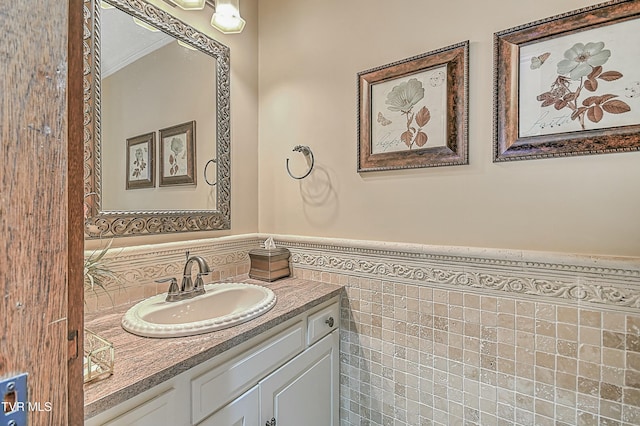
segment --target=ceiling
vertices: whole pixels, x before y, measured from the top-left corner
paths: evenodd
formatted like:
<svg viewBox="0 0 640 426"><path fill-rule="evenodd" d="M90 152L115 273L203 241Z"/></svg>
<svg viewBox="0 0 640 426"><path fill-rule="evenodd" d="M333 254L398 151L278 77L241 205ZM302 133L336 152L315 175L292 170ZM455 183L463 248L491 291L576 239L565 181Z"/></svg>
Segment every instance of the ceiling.
<svg viewBox="0 0 640 426"><path fill-rule="evenodd" d="M135 24L132 17L115 8L101 10L101 77L105 78L140 58L172 42L174 38L160 31L154 32Z"/></svg>

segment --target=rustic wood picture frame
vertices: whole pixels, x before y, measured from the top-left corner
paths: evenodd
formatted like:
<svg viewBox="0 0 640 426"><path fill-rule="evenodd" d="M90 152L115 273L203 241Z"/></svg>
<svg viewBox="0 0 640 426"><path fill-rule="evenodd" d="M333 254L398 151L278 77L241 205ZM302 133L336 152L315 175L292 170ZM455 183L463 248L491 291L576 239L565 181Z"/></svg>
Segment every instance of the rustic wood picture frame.
<svg viewBox="0 0 640 426"><path fill-rule="evenodd" d="M494 162L630 151L640 150L640 82L640 69L637 74L629 61L637 61L638 54L624 55L625 50L640 52L640 32L628 31L631 27L640 27L640 1L615 0L502 31L494 34ZM536 92L530 91L529 76L539 72ZM556 78L547 79L544 75Z"/></svg>
<svg viewBox="0 0 640 426"><path fill-rule="evenodd" d="M155 187L156 180L155 161L155 154L156 136L155 132L140 135L126 140L126 190L132 189L151 188Z"/></svg>
<svg viewBox="0 0 640 426"><path fill-rule="evenodd" d="M358 172L458 165L468 164L468 71L469 41L460 43L393 63L358 73Z"/></svg>
<svg viewBox="0 0 640 426"><path fill-rule="evenodd" d="M192 185L197 185L196 170L196 158L195 141L196 123L194 120L184 123L160 130L160 181L159 186Z"/></svg>

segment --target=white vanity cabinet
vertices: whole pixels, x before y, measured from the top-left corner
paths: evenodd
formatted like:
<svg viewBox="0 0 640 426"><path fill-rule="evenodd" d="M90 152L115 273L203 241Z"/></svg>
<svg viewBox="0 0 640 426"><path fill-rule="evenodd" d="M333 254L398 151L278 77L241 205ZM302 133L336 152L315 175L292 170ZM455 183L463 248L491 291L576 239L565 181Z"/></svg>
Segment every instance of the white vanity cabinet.
<svg viewBox="0 0 640 426"><path fill-rule="evenodd" d="M220 426L224 425L233 426L247 426L260 425L260 387L256 385L248 391L243 394L239 397L216 412L199 424L203 426L206 425Z"/></svg>
<svg viewBox="0 0 640 426"><path fill-rule="evenodd" d="M338 347L338 331L333 331L310 348L264 379L260 384L260 412L262 417L260 425L265 425L271 418L276 420L275 426L338 426L339 422L338 395L338 364L339 360Z"/></svg>
<svg viewBox="0 0 640 426"><path fill-rule="evenodd" d="M166 424L171 424L179 420L179 411L175 405L177 393L175 388L172 387L167 390L162 390L160 394L134 408L129 410L118 416L101 424L108 426L126 425L147 426Z"/></svg>
<svg viewBox="0 0 640 426"><path fill-rule="evenodd" d="M250 426L263 425L286 426L335 426L339 425L338 394L338 331L336 330L272 373L248 391L201 422L198 426Z"/></svg>
<svg viewBox="0 0 640 426"><path fill-rule="evenodd" d="M279 426L338 426L339 408L339 307L337 299L332 299L258 336L124 402L87 420L85 425L134 425L138 426L166 424L179 425L236 426L262 426L270 423Z"/></svg>

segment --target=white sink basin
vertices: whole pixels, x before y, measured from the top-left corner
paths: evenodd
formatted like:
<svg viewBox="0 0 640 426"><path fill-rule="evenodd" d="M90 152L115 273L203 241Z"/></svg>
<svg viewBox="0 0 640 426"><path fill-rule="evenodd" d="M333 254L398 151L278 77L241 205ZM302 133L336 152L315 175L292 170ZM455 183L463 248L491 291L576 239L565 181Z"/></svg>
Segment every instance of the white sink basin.
<svg viewBox="0 0 640 426"><path fill-rule="evenodd" d="M166 293L151 297L135 305L126 312L122 319L122 327L129 332L141 336L163 338L187 336L205 333L233 326L253 319L269 311L276 304L276 297L272 290L265 287L244 283L205 284L206 293L193 298L175 302L165 302Z"/></svg>

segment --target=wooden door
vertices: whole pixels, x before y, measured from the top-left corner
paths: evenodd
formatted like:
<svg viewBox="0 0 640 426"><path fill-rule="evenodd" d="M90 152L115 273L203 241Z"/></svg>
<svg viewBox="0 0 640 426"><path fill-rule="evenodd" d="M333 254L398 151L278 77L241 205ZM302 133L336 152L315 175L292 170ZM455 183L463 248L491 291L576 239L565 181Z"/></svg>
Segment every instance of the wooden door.
<svg viewBox="0 0 640 426"><path fill-rule="evenodd" d="M27 412L28 425L83 424L81 347L82 325L82 267L83 235L82 190L83 161L82 122L82 0L44 0L39 1L0 2L0 139L0 379L27 372L28 401L33 405Z"/></svg>

